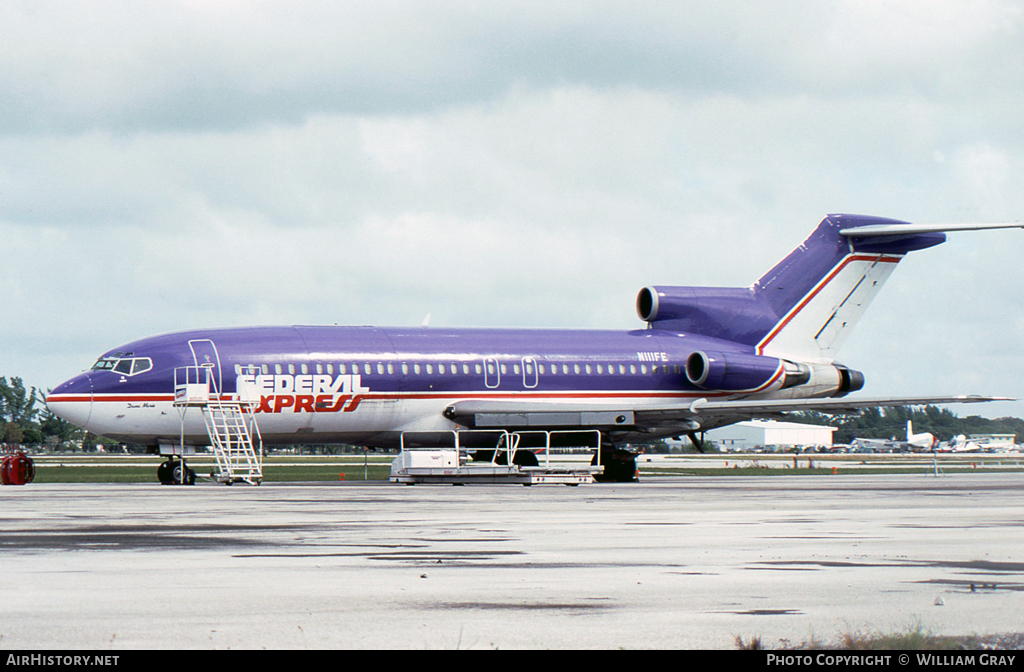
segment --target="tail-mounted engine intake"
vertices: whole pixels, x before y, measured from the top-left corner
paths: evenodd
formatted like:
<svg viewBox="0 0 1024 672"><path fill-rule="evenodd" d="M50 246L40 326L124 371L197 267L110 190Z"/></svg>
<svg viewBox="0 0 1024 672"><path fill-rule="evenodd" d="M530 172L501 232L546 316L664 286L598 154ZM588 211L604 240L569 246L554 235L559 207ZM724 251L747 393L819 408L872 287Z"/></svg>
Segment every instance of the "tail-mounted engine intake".
<svg viewBox="0 0 1024 672"><path fill-rule="evenodd" d="M764 385L777 374L781 361L777 358L755 355L696 351L690 354L685 367L687 379L696 386L707 389L736 391L756 389Z"/></svg>
<svg viewBox="0 0 1024 672"><path fill-rule="evenodd" d="M864 384L864 374L841 365L827 365L799 363L761 355L697 351L690 354L685 365L686 376L690 383L703 389L730 391L752 391L766 388L783 389L800 386L811 395L839 397L861 389ZM781 384L775 385L771 380L779 374L781 365Z"/></svg>

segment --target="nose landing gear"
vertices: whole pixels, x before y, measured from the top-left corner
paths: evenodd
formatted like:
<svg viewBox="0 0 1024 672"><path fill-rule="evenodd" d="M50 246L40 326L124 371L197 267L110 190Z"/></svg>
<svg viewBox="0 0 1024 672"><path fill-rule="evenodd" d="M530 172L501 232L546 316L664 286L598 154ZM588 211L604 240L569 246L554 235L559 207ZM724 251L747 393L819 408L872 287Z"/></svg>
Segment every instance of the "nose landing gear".
<svg viewBox="0 0 1024 672"><path fill-rule="evenodd" d="M182 484L182 479L183 465L181 461L172 459L164 462L158 467L157 476L160 483L164 485L175 485ZM184 467L185 479L184 484L189 485L194 485L196 478L195 471L185 465Z"/></svg>

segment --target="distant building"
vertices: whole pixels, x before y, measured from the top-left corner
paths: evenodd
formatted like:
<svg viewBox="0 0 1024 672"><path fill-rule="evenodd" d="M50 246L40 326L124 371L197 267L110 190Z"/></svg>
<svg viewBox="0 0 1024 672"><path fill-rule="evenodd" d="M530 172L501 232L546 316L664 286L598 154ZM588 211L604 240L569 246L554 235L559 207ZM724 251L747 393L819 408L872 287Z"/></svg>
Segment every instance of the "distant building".
<svg viewBox="0 0 1024 672"><path fill-rule="evenodd" d="M705 439L715 443L723 452L745 452L760 448L770 448L785 450L795 447L830 447L833 442L833 434L838 428L826 426L762 420L754 420L741 422L707 432Z"/></svg>

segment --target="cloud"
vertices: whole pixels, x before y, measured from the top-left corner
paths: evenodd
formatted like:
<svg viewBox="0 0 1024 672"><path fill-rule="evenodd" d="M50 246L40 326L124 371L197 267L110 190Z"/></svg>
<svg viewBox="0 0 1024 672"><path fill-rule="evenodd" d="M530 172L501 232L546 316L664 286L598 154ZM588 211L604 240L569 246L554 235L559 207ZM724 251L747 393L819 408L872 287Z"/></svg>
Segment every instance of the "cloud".
<svg viewBox="0 0 1024 672"><path fill-rule="evenodd" d="M956 97L963 92L1021 91L1021 7L1010 2L787 2L758 5L735 0L705 5L688 3L472 2L173 2L154 4L85 1L72 3L7 2L0 11L0 97L7 132L53 133L229 130L259 124L301 124L312 115L419 114L489 101L517 87L536 90L577 85L606 89L625 87L749 96L781 92L839 96L917 92Z"/></svg>
<svg viewBox="0 0 1024 672"><path fill-rule="evenodd" d="M0 242L7 255L0 281L7 318L0 326L0 367L37 384L54 384L108 348L148 334L194 327L267 323L418 324L429 311L436 326L636 327L634 294L646 284L748 285L802 240L825 213L852 212L931 221L1021 219L1024 139L1018 122L1024 69L1018 4L993 2L812 3L423 3L6 3L0 12ZM1015 392L1023 305L1002 287L1019 285L1020 232L955 234L947 245L908 257L841 353L845 362L866 372L872 393Z"/></svg>

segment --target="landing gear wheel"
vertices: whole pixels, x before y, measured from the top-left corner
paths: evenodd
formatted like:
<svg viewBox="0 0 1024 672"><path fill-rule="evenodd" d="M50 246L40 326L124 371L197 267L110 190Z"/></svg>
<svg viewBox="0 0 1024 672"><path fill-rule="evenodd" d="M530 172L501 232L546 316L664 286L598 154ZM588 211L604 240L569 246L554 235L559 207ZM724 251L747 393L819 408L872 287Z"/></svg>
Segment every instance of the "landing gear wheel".
<svg viewBox="0 0 1024 672"><path fill-rule="evenodd" d="M179 461L167 461L158 467L158 474L161 484L180 484L182 481L182 463ZM185 485L194 485L196 477L195 471L191 468L185 467Z"/></svg>
<svg viewBox="0 0 1024 672"><path fill-rule="evenodd" d="M638 482L638 470L635 462L637 453L616 448L603 448L601 452L601 463L604 467L604 472L594 476L595 481L602 482ZM598 464L596 453L591 462L592 466Z"/></svg>
<svg viewBox="0 0 1024 672"><path fill-rule="evenodd" d="M159 465L157 472L158 481L163 485L169 485L173 484L174 466L180 463L171 460L167 460Z"/></svg>

